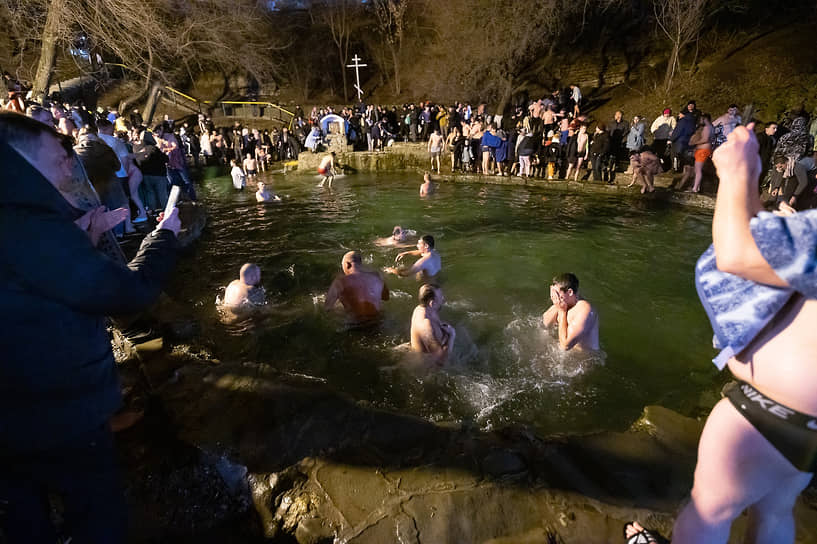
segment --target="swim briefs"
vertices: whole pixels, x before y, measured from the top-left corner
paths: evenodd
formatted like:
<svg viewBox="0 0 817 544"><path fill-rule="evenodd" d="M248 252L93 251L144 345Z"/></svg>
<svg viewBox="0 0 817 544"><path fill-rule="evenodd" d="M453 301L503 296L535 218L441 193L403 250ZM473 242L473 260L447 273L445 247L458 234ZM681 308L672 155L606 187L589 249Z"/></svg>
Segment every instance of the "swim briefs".
<svg viewBox="0 0 817 544"><path fill-rule="evenodd" d="M696 149L694 152L694 158L695 162L700 162L700 163L704 162L712 156L712 149Z"/></svg>
<svg viewBox="0 0 817 544"><path fill-rule="evenodd" d="M723 394L754 428L800 471L813 473L817 467L817 417L798 412L767 397L745 382L738 381L727 384L723 390Z"/></svg>

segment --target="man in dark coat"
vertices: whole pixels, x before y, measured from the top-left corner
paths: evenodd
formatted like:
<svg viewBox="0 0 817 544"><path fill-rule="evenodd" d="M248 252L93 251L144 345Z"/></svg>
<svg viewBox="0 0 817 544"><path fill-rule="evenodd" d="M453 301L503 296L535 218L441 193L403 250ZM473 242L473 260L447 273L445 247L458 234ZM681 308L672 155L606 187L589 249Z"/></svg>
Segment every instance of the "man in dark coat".
<svg viewBox="0 0 817 544"><path fill-rule="evenodd" d="M684 110L679 113L678 121L675 128L670 135L673 166L676 172L680 171L686 161L685 155L689 147L689 143L691 136L695 133L697 120L693 113Z"/></svg>
<svg viewBox="0 0 817 544"><path fill-rule="evenodd" d="M57 534L51 522L48 495L53 492L63 499L65 528L75 542L125 542L125 504L118 477L109 420L122 401L105 315L133 314L156 300L174 265L179 227L178 212L174 210L146 237L136 257L125 267L97 251L91 241L95 228L94 222L87 223L87 233L75 222L82 214L65 200L59 190L71 180L71 146L50 127L16 113L0 113L0 277L0 299L4 300L0 323L0 521L7 543L57 543Z"/></svg>

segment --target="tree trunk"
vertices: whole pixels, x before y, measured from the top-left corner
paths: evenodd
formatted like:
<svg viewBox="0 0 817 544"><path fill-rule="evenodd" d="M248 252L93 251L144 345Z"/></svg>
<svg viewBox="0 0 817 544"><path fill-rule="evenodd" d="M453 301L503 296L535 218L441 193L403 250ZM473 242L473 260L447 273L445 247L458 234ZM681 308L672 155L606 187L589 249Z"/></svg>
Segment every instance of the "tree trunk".
<svg viewBox="0 0 817 544"><path fill-rule="evenodd" d="M343 88L343 92L344 102L348 102L347 76L346 69L346 63L342 55L339 55L341 63L342 76Z"/></svg>
<svg viewBox="0 0 817 544"><path fill-rule="evenodd" d="M400 72L397 52L396 47L392 44L390 44L390 48L392 55L394 77L394 81L395 97L399 96L401 91Z"/></svg>
<svg viewBox="0 0 817 544"><path fill-rule="evenodd" d="M153 118L162 88L161 84L155 81L153 84L145 105L143 109L145 125L149 127L151 126Z"/></svg>
<svg viewBox="0 0 817 544"><path fill-rule="evenodd" d="M43 30L42 37L41 53L33 85L33 98L41 102L47 96L50 85L52 75L56 61L56 50L59 27L62 17L62 13L64 4L64 0L52 0L49 5L45 26Z"/></svg>
<svg viewBox="0 0 817 544"><path fill-rule="evenodd" d="M505 109L510 101L511 100L514 86L512 77L505 78L505 83L495 114L499 115L504 117L504 113Z"/></svg>
<svg viewBox="0 0 817 544"><path fill-rule="evenodd" d="M669 59L665 75L664 86L666 92L670 92L679 57L679 50L680 46L679 42L674 42L673 45L672 52Z"/></svg>

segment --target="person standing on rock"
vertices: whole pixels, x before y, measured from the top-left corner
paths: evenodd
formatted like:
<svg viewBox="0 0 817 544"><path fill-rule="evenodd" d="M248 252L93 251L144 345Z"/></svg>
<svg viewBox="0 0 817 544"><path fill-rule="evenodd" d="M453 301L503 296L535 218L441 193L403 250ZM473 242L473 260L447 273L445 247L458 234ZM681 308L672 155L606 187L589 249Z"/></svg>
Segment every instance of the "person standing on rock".
<svg viewBox="0 0 817 544"><path fill-rule="evenodd" d="M335 153L331 152L323 157L318 167L318 174L322 176L322 179L318 185L318 187L324 187L324 184L328 181L327 187L331 189L332 182L335 176L334 167L334 161Z"/></svg>
<svg viewBox="0 0 817 544"><path fill-rule="evenodd" d="M673 544L727 543L733 521L748 509L746 542L785 544L794 543L795 527L792 509L799 494L811 482L817 463L817 340L813 325L817 317L817 277L814 254L817 243L817 211L775 215L763 212L758 190L758 179L761 167L753 125L735 127L726 142L714 152L713 160L720 180L712 226L713 244L697 262L695 283L715 333L715 345L722 350L713 362L720 370L726 365L738 381L724 389L724 398L711 410L700 439L691 500L675 520Z"/></svg>
<svg viewBox="0 0 817 544"><path fill-rule="evenodd" d="M444 144L443 138L440 134L439 129L435 128L428 140L427 147L430 156L431 170L433 172L435 168L435 161L436 163L436 171L439 175L440 171L440 157Z"/></svg>
<svg viewBox="0 0 817 544"><path fill-rule="evenodd" d="M379 273L368 270L363 267L361 254L356 251L350 251L343 256L341 264L343 275L336 278L331 285L325 300L325 306L327 310L331 309L340 301L348 315L357 322L365 322L376 318L380 315L382 308L382 301L389 300L389 290Z"/></svg>
<svg viewBox="0 0 817 544"><path fill-rule="evenodd" d="M559 343L562 349L567 350L575 348L582 350L599 350L599 319L594 309L589 302L579 295L579 280L573 273L564 273L554 278L550 288L550 294L552 305L543 315L543 323L545 327L557 326Z"/></svg>
<svg viewBox="0 0 817 544"><path fill-rule="evenodd" d="M144 239L137 255L128 265L119 264L96 249L85 232L75 224L76 211L58 192L72 180L70 144L51 127L15 113L0 113L0 282L4 310L0 315L0 477L0 523L6 542L32 544L58 542L58 533L52 522L49 494L62 498L65 539L80 542L118 543L126 541L126 506L118 472L113 435L108 421L122 403L119 382L105 316L133 314L155 302L174 266L178 244L179 218L176 208Z"/></svg>

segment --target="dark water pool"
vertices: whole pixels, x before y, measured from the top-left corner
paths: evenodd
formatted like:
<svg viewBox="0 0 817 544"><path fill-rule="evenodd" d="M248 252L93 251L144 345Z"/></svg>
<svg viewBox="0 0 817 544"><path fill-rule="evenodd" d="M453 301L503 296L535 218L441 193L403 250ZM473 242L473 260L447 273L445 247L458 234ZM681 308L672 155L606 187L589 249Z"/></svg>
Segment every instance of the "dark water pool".
<svg viewBox="0 0 817 544"><path fill-rule="evenodd" d="M424 200L418 197L419 176L407 174L361 174L337 179L332 191L317 189L315 176L280 174L269 178L285 202L278 205L257 206L252 192L235 193L228 178L207 179L200 192L210 211L210 224L196 248L182 262L173 296L193 307L220 359L261 361L285 372L310 377L373 405L434 420L469 420L486 429L516 423L533 426L543 433L625 428L646 404L659 403L691 415L707 407L701 392L714 390L718 377L712 364L711 332L693 286L693 263L710 242L711 214L633 197L559 194L535 188L488 185L442 184L437 194ZM395 347L408 341L409 323L419 284L412 278L387 278L393 299L386 303L386 319L379 331L350 331L339 316L323 311L323 298L346 250L361 250L367 263L377 268L392 264L397 250L375 247L374 238L388 235L395 224L434 235L443 261L442 284L448 301L442 316L458 328L455 362L442 372L422 377L390 368L403 358ZM581 290L600 313L603 356L581 357L559 351L554 338L539 327L541 313L549 306L548 286L553 275L568 270L580 276ZM259 263L270 302L269 315L263 320L224 325L214 301L247 260Z"/></svg>

